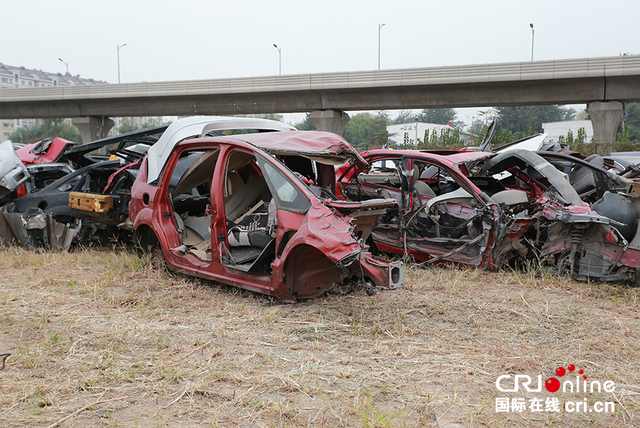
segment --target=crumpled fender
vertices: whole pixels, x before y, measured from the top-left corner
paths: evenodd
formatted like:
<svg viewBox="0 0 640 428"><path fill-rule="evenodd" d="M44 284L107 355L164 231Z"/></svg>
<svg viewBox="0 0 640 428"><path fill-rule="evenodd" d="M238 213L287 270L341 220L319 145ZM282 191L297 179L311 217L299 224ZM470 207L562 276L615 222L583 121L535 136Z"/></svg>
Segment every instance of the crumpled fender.
<svg viewBox="0 0 640 428"><path fill-rule="evenodd" d="M370 252L364 251L356 238L353 225L347 220L336 215L332 210L321 204L312 205L298 228L287 229L282 234L292 230L297 230L282 252L281 257L276 259L272 265L272 270L275 277L282 279L284 275L283 269L286 261L296 249L305 246L313 247L323 254L345 272L359 273L359 271L372 280L377 286L394 288L401 287L403 280L403 267L402 262L391 262L374 257ZM284 213L285 216L296 214ZM286 222L290 224L294 222Z"/></svg>
<svg viewBox="0 0 640 428"><path fill-rule="evenodd" d="M313 205L300 223L299 227L284 230L285 233L291 230L298 230L286 245L280 258L285 260L293 249L300 245L308 245L317 249L328 257L332 262L337 263L346 258L351 257L357 258L361 248L353 232L354 226L347 221L337 216L328 208L323 205ZM295 226L295 222L287 221L286 224ZM283 215L288 217L297 214L284 213Z"/></svg>

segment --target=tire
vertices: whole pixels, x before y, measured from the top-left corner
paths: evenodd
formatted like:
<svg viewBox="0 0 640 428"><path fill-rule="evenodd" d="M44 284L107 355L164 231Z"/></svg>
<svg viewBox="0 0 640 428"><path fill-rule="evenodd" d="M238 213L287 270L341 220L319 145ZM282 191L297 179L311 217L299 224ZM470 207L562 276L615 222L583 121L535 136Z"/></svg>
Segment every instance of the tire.
<svg viewBox="0 0 640 428"><path fill-rule="evenodd" d="M137 247L147 259L149 264L153 267L154 270L162 270L166 271L167 269L165 258L161 245L156 235L150 229L145 233L141 233L136 240L137 240Z"/></svg>
<svg viewBox="0 0 640 428"><path fill-rule="evenodd" d="M565 276L570 278L573 276L571 260L570 256L572 251L568 250L563 250L560 254L556 263L556 271L559 276Z"/></svg>
<svg viewBox="0 0 640 428"><path fill-rule="evenodd" d="M149 263L154 270L159 270L166 271L167 269L164 255L160 245L157 241L150 245L148 252Z"/></svg>

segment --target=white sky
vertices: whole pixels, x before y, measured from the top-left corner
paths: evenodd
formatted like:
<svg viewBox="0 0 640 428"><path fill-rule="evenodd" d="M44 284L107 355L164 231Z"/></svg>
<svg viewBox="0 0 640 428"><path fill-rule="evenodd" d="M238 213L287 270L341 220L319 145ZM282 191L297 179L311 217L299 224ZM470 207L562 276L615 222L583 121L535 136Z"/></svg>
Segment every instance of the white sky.
<svg viewBox="0 0 640 428"><path fill-rule="evenodd" d="M58 58L68 62L70 74L117 83L117 45L128 44L120 50L121 83L262 76L278 74L278 53L273 43L282 49L282 74L358 71L377 69L378 24L385 23L381 30L381 69L387 69L529 61L531 57L531 22L535 31L534 60L545 60L638 54L640 47L637 29L640 15L640 0L483 0L451 0L447 2L422 0L369 1L353 0L296 1L288 0L208 0L115 0L100 2L81 0L32 0L28 2L2 2L4 43L0 63L65 73L66 67Z"/></svg>

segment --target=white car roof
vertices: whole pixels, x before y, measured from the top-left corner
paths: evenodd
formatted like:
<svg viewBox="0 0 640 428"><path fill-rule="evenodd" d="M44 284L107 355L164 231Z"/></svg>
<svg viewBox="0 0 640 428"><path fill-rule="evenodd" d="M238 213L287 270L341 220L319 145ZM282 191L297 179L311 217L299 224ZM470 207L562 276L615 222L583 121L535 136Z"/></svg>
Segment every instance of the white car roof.
<svg viewBox="0 0 640 428"><path fill-rule="evenodd" d="M203 136L208 132L212 131L254 129L264 131L291 131L296 129L292 126L278 121L264 119L236 117L208 116L194 116L177 120L168 127L154 145L147 152L147 161L148 165L147 182L151 183L157 180L175 146L183 139Z"/></svg>

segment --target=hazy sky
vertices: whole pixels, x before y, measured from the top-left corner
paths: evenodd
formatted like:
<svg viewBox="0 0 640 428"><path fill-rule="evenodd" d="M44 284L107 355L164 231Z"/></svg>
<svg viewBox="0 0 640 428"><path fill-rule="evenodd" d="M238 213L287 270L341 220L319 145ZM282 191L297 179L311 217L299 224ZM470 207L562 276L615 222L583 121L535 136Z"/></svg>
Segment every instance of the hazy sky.
<svg viewBox="0 0 640 428"><path fill-rule="evenodd" d="M71 74L117 83L117 45L128 44L120 50L121 83L261 76L278 74L278 53L273 43L282 49L282 74L356 71L377 69L378 24L385 23L381 30L381 69L530 61L532 34L529 24L533 22L535 31L534 60L543 60L640 54L638 23L640 19L640 0L529 0L451 0L447 2L422 0L369 1L351 0L300 1L266 0L261 1L141 0L98 2L82 0L34 0L27 2L2 2L4 43L0 63L65 73L66 67L58 58L68 62Z"/></svg>

